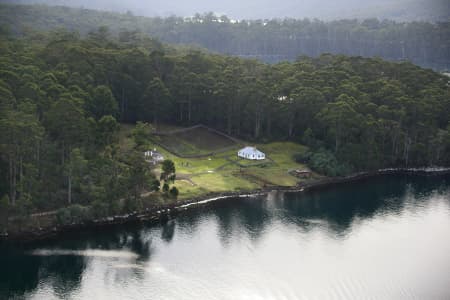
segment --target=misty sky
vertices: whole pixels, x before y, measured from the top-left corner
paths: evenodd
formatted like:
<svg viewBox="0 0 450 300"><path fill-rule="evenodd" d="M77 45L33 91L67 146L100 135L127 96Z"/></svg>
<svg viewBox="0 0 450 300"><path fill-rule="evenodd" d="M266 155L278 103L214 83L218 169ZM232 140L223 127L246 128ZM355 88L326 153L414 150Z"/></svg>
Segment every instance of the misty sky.
<svg viewBox="0 0 450 300"><path fill-rule="evenodd" d="M304 17L326 19L359 18L376 17L381 18L417 20L421 19L436 20L449 20L450 10L450 0L224 0L220 1L208 0L18 0L14 3L25 2L46 3L124 12L128 10L137 15L154 16L166 16L174 14L180 16L191 16L197 13L202 13L211 11L217 14L224 14L232 18L239 19L280 18L289 17L300 18Z"/></svg>

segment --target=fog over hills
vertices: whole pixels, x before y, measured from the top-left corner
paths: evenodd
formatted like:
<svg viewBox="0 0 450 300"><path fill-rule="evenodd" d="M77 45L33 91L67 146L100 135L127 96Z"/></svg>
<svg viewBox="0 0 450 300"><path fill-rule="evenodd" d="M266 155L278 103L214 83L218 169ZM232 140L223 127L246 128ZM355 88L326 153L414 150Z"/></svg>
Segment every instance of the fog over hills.
<svg viewBox="0 0 450 300"><path fill-rule="evenodd" d="M370 18L391 19L405 21L419 20L434 21L450 21L450 0L324 0L234 0L222 1L200 0L129 0L125 1L121 0L0 0L2 2L23 3L43 3L51 5L59 5L124 12L129 11L136 15L153 16L167 16L172 15L191 16L196 13L213 12L219 15L223 14L236 19L249 19L282 18L288 17L293 18L317 18L327 20L349 18Z"/></svg>

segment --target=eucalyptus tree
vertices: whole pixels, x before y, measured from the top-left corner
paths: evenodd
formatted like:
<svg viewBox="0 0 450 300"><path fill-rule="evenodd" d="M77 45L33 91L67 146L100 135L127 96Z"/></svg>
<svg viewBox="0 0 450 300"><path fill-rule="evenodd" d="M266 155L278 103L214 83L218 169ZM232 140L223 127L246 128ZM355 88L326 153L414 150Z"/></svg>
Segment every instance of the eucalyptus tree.
<svg viewBox="0 0 450 300"><path fill-rule="evenodd" d="M160 186L142 155L152 128L138 121L182 125L201 123L243 139L270 141L289 139L306 143L311 148L310 164L331 175L342 174L350 170L370 170L382 167L450 165L449 119L450 115L450 93L448 77L420 68L409 63L390 63L378 58L349 57L326 54L315 57L300 57L295 61L270 65L251 60L166 45L137 33L128 39L123 36L116 40L111 28L111 35L96 36L96 32L87 39L66 31L25 35L22 39L0 38L0 159L0 198L18 206L40 209L56 209L70 202L92 206L103 211L117 211L121 199L126 199L134 209L140 205L140 193L152 191ZM277 37L284 25L295 32L291 39L304 49L315 53L324 49L329 42L337 49L343 49L348 27L357 26L382 28L386 24L370 21L360 25L357 21L335 22L329 31L314 21L286 20L280 23L276 21L232 24L224 18L207 16L208 28L219 29L221 20L230 28L237 28L243 35L226 47L239 47L256 51L279 51L284 45L270 46L284 39L286 32ZM119 122L137 124L131 134L137 147L126 147L118 138ZM267 43L256 47L243 38L245 29L253 32L248 35L253 39L259 39L258 30L271 30ZM374 41L367 41L368 31L358 27L352 40L365 41L363 52L387 37L379 37ZM186 28L201 32L203 16L196 16ZM179 18L155 21L155 26L161 26L185 21ZM320 45L305 38L312 33L322 36ZM214 39L208 35L212 48L223 43L219 35ZM182 30L172 33L176 39Z"/></svg>
<svg viewBox="0 0 450 300"><path fill-rule="evenodd" d="M99 120L103 117L108 115L115 116L118 114L118 105L109 87L102 85L98 86L93 90L92 97L89 97L87 103L86 102L87 109L95 118L95 119Z"/></svg>
<svg viewBox="0 0 450 300"><path fill-rule="evenodd" d="M148 83L140 102L141 116L141 120L148 121L151 119L155 128L157 129L158 121L166 112L170 111L172 107L171 102L171 96L170 92L162 80L158 77L155 77Z"/></svg>
<svg viewBox="0 0 450 300"><path fill-rule="evenodd" d="M9 185L9 199L12 205L15 205L18 194L18 188L22 192L27 192L27 187L22 185L25 177L36 176L32 169L37 165L37 161L39 157L38 152L38 144L43 135L43 129L36 117L34 104L25 103L14 109L4 111L5 115L0 117L0 132L2 132L0 139L0 153L8 163Z"/></svg>
<svg viewBox="0 0 450 300"><path fill-rule="evenodd" d="M334 149L335 153L338 153L345 139L351 138L349 135L354 129L353 125L357 123L357 119L358 113L355 109L356 100L345 94L343 94L338 97L337 102L329 103L317 114L317 118L327 129L328 134L334 138Z"/></svg>
<svg viewBox="0 0 450 300"><path fill-rule="evenodd" d="M80 149L76 148L70 151L68 162L64 166L64 172L67 179L67 200L68 204L72 204L72 190L74 185L78 185L82 184L83 177L87 172L86 167L87 169L87 161L84 157Z"/></svg>

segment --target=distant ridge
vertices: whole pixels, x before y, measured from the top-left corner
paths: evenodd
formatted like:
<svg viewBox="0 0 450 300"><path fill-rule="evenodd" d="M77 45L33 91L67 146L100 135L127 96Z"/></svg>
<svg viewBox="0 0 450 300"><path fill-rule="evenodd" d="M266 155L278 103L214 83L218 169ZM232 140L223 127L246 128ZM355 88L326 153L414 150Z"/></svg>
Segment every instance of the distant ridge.
<svg viewBox="0 0 450 300"><path fill-rule="evenodd" d="M62 28L77 31L83 35L96 30L101 26L107 26L112 35L118 37L119 33L124 31L144 34L166 43L201 47L213 52L248 58L258 59L272 64L282 61L292 61L301 56L317 57L323 53L340 54L352 56L377 57L392 61L410 61L419 66L440 71L450 71L450 23L437 23L380 21L376 19L327 21L300 19L282 19L243 21L238 22L223 16L219 17L211 13L187 18L173 16L166 18L155 17L153 18L136 16L131 13L118 13L58 6L52 7L41 5L0 5L0 25L16 35L35 30L47 31Z"/></svg>
<svg viewBox="0 0 450 300"><path fill-rule="evenodd" d="M226 15L235 19L244 19L291 18L317 18L327 20L332 20L348 18L370 18L389 19L399 21L429 21L433 22L450 20L450 0L367 0L363 1L357 0L305 0L301 1L295 0L247 0L239 1L235 0L223 1L193 0L188 1L182 0L161 1L153 0L129 0L125 1L119 0L0 0L0 2L20 4L40 3L78 7L120 12L130 11L136 15L151 16L168 16L172 15L187 16L192 16L196 13L201 13L210 11Z"/></svg>

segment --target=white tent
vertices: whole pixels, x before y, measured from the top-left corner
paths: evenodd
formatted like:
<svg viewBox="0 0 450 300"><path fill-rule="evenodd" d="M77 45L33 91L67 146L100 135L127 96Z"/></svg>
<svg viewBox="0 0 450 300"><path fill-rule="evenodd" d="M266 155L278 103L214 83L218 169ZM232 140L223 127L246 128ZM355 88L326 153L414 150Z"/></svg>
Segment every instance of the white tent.
<svg viewBox="0 0 450 300"><path fill-rule="evenodd" d="M150 161L154 163L155 164L164 161L164 159L163 155L154 149L152 150L151 150L144 152L144 155L145 159Z"/></svg>
<svg viewBox="0 0 450 300"><path fill-rule="evenodd" d="M248 146L238 151L238 156L245 159L256 160L264 160L265 158L265 154L254 147L250 147Z"/></svg>

